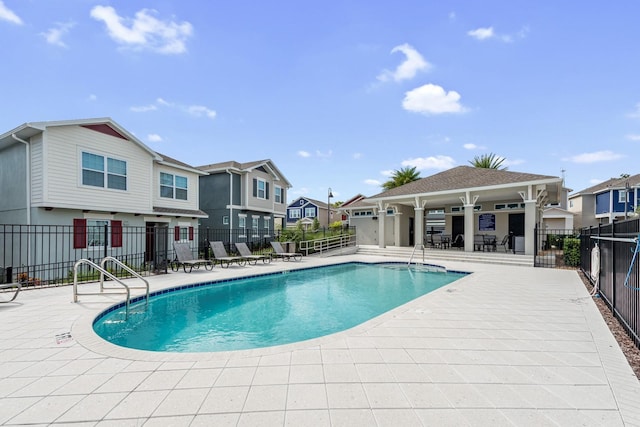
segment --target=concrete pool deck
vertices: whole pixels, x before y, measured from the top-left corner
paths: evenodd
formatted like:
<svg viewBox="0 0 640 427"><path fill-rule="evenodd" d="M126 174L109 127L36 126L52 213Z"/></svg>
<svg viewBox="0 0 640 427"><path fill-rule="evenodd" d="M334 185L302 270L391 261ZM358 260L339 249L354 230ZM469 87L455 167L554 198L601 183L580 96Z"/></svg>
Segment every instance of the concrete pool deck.
<svg viewBox="0 0 640 427"><path fill-rule="evenodd" d="M273 348L221 353L181 354L145 352L116 347L97 338L91 330L91 320L104 309L122 299L122 295L82 296L73 304L71 286L22 291L15 302L0 305L0 425L25 425L140 426L166 425L181 426L285 426L374 426L470 425L601 426L640 425L640 384L575 271L436 261L450 269L474 273L350 330L322 338ZM275 261L270 264L175 273L150 277L151 291L177 285L350 261L389 262L394 258L357 255L326 258L305 258L300 262ZM81 285L84 292L98 285Z"/></svg>

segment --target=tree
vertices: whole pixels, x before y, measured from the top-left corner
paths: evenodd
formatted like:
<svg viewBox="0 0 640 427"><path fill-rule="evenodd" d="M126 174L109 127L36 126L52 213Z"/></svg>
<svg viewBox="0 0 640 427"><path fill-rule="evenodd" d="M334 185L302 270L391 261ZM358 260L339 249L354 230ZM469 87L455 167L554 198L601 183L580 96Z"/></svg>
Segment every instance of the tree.
<svg viewBox="0 0 640 427"><path fill-rule="evenodd" d="M395 170L392 174L390 180L382 184L382 189L389 190L420 179L419 172L416 171L416 166L412 167L406 167L399 170Z"/></svg>
<svg viewBox="0 0 640 427"><path fill-rule="evenodd" d="M502 164L506 159L497 155L493 153L485 154L479 156L475 156L473 160L468 162L473 166L477 168L482 168L502 170L507 170L507 167L503 167Z"/></svg>

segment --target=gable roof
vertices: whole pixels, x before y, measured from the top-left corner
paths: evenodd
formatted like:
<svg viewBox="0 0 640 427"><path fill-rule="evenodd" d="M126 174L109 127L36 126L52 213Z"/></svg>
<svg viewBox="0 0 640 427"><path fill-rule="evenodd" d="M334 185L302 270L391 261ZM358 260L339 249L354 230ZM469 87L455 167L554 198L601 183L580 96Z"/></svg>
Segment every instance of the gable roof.
<svg viewBox="0 0 640 427"><path fill-rule="evenodd" d="M294 205L303 199L315 205L320 208L327 209L328 207L327 203L314 199L312 199L307 197L301 196L296 199L287 205L288 209L290 207L298 207Z"/></svg>
<svg viewBox="0 0 640 427"><path fill-rule="evenodd" d="M256 161L242 163L235 161L229 161L210 164L196 167L198 169L207 173L218 172L223 172L228 170L232 170L239 173L248 173L260 167L265 167L274 178L275 181L283 181L285 188L290 188L291 184L284 176L281 172L270 159L265 159Z"/></svg>
<svg viewBox="0 0 640 427"><path fill-rule="evenodd" d="M131 142L137 145L152 156L157 161L161 160L159 155L153 150L109 117L101 118L77 119L72 120L54 121L27 122L10 131L0 135L0 150L18 142L15 137L25 140L45 131L48 127L73 126L82 126L95 131L104 133L122 138Z"/></svg>
<svg viewBox="0 0 640 427"><path fill-rule="evenodd" d="M570 195L569 198L573 198L582 195L586 195L599 193L606 190L620 188L625 188L627 183L632 187L636 187L640 186L640 174L636 174L627 178L611 178L605 181L577 192Z"/></svg>
<svg viewBox="0 0 640 427"><path fill-rule="evenodd" d="M539 184L560 182L561 178L552 176L484 168L478 168L470 166L459 166L383 192L370 197L369 199L382 199L401 196L424 195L431 193L451 192L455 190L471 190L499 188L527 184Z"/></svg>

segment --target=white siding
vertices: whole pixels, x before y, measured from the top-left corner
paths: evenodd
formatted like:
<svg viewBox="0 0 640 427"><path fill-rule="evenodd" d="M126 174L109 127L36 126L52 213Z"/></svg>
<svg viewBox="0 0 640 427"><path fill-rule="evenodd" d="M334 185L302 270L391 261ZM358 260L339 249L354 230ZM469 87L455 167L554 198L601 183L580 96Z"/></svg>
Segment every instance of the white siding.
<svg viewBox="0 0 640 427"><path fill-rule="evenodd" d="M152 171L152 156L133 142L78 126L62 126L48 129L45 138L46 166L46 180L44 184L44 192L47 196L46 205L58 207L124 212L151 212L151 195L149 189ZM81 182L81 155L83 151L127 161L127 191L122 191L96 187L83 186Z"/></svg>
<svg viewBox="0 0 640 427"><path fill-rule="evenodd" d="M30 143L31 159L31 198L32 204L42 203L44 200L43 181L44 183L44 154L43 149L42 134L39 134L31 139Z"/></svg>
<svg viewBox="0 0 640 427"><path fill-rule="evenodd" d="M160 207L182 209L195 210L199 209L199 203L198 194L199 189L198 182L198 175L194 173L164 165L155 165L153 175L153 205ZM187 200L172 199L160 197L160 172L181 176L187 178Z"/></svg>

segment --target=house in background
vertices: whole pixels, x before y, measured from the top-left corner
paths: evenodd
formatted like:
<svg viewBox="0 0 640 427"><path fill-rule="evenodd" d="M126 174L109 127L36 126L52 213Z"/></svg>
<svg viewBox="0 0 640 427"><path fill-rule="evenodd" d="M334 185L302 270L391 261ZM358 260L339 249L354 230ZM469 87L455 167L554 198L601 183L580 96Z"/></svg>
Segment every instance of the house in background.
<svg viewBox="0 0 640 427"><path fill-rule="evenodd" d="M199 220L208 216L199 209L198 177L204 173L188 165L155 152L110 118L91 119L26 123L0 136L0 224L47 225L60 225L73 226L72 245L85 258L95 258L110 254L112 249L134 244L121 232L124 226L134 226L163 230L161 241L140 232L142 241L135 244L149 261L153 258L156 251L166 251L171 239L190 240ZM108 236L100 231L106 227L111 231Z"/></svg>
<svg viewBox="0 0 640 427"><path fill-rule="evenodd" d="M640 174L627 177L613 178L601 183L572 194L568 196L569 205L568 210L576 215L576 227L580 228L605 224L628 217L634 213L638 206L638 196L640 192Z"/></svg>
<svg viewBox="0 0 640 427"><path fill-rule="evenodd" d="M309 228L317 217L320 227L325 227L335 221L334 215L337 211L333 209L329 213L329 205L325 202L323 202L309 198L303 197L299 197L288 205L286 211L286 221L287 227L295 227L300 222L304 228Z"/></svg>
<svg viewBox="0 0 640 427"><path fill-rule="evenodd" d="M211 229L224 230L229 233L230 241L250 241L258 238L273 236L275 230L283 227L287 211L286 206L287 192L291 185L271 159L242 163L231 161L200 166L197 169L204 173L199 179L200 207L209 217L201 220L201 226ZM223 238L219 235L216 240Z"/></svg>
<svg viewBox="0 0 640 427"><path fill-rule="evenodd" d="M551 203L543 208L541 226L548 230L569 230L574 229L575 224L574 222L575 214L568 210L568 193L573 190L563 187L561 193L558 203Z"/></svg>

